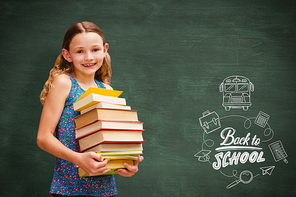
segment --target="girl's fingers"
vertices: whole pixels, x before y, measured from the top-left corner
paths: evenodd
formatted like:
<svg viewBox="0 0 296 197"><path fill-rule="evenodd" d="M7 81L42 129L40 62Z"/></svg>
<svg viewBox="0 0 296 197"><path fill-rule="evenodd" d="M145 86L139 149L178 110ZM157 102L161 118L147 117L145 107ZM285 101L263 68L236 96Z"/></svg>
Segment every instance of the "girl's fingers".
<svg viewBox="0 0 296 197"><path fill-rule="evenodd" d="M99 162L100 166L105 167L107 167L107 163L111 160L109 159L105 159L101 162Z"/></svg>
<svg viewBox="0 0 296 197"><path fill-rule="evenodd" d="M118 169L114 171L116 172L116 173L122 176L126 177L130 177L135 174L133 173L132 173L126 169Z"/></svg>
<svg viewBox="0 0 296 197"><path fill-rule="evenodd" d="M138 161L141 162L145 159L144 158L143 156L139 156Z"/></svg>
<svg viewBox="0 0 296 197"><path fill-rule="evenodd" d="M138 170L138 161L134 161L135 165L133 166L128 165L130 164L124 163L124 165L128 171L133 172L131 173L136 173Z"/></svg>
<svg viewBox="0 0 296 197"><path fill-rule="evenodd" d="M94 170L90 173L93 174L90 176L94 176L104 174L112 170L108 169L107 168L107 164L110 160L111 159L107 159L103 160L100 154L95 153L93 152L91 156L92 156L92 158L100 162L96 162L96 166ZM122 176L126 177L130 177L134 175L138 170L138 163L142 161L143 161L144 157L143 156L139 156L138 160L134 160L134 166L132 166L126 163L122 164L124 165L126 169L119 169L115 170L116 173Z"/></svg>
<svg viewBox="0 0 296 197"><path fill-rule="evenodd" d="M100 162L104 161L103 160L100 154L94 152L90 152L92 158Z"/></svg>
<svg viewBox="0 0 296 197"><path fill-rule="evenodd" d="M126 163L124 163L124 167L125 165L126 169L119 169L115 170L116 173L122 176L126 177L130 177L134 175L138 170L138 163L142 161L143 161L144 157L143 156L139 156L138 159L139 160L134 160L134 166L131 166Z"/></svg>
<svg viewBox="0 0 296 197"><path fill-rule="evenodd" d="M106 159L101 162L96 162L96 164L89 174L89 176L95 176L104 174L112 170L108 169L107 168L107 164L109 160L110 159Z"/></svg>
<svg viewBox="0 0 296 197"><path fill-rule="evenodd" d="M125 169L119 169L115 170L116 173L122 176L126 177L130 177L134 175L138 170L138 164L137 166L138 161L135 160L134 162L137 163L133 166L131 166L126 163L122 164L127 168Z"/></svg>

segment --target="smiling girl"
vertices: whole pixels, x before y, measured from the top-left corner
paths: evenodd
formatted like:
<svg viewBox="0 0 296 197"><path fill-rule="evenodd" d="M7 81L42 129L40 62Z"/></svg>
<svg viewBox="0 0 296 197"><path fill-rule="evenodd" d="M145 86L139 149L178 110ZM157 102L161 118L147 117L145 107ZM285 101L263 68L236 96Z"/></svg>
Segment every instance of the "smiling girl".
<svg viewBox="0 0 296 197"><path fill-rule="evenodd" d="M73 103L90 87L95 87L112 89L110 85L112 72L110 62L110 55L107 53L109 45L105 42L105 37L101 29L91 22L82 22L73 25L65 34L62 47L62 52L57 59L54 67L50 72L49 78L46 82L40 96L43 107L37 137L37 143L40 148L49 153L57 157L50 192L51 196L113 196L117 195L117 191L115 183L114 175L98 176L110 171L106 167L108 159L103 160L100 155L94 152L89 152L79 153L78 144L75 138L75 130L73 120L80 113L73 110ZM139 157L138 161L135 161L135 166L124 164L127 169L119 169L115 172L122 176L128 177L134 175L138 170L138 162L142 161L144 157ZM75 166L80 166L90 177L79 177L77 167Z"/></svg>

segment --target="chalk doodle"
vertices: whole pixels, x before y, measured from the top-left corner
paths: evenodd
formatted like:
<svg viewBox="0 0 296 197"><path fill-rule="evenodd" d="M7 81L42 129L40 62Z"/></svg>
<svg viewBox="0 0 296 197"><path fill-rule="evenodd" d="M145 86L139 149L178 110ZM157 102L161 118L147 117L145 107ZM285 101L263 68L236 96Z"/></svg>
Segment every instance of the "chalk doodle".
<svg viewBox="0 0 296 197"><path fill-rule="evenodd" d="M260 168L262 171L262 175L267 175L265 174L271 175L275 167L276 166L268 166L264 167L260 167Z"/></svg>
<svg viewBox="0 0 296 197"><path fill-rule="evenodd" d="M263 128L265 127L270 116L267 114L261 111L258 113L258 114L254 123Z"/></svg>
<svg viewBox="0 0 296 197"><path fill-rule="evenodd" d="M228 189L229 189L235 186L239 183L241 182L245 184L246 184L250 183L253 179L254 177L251 171L247 170L245 170L241 172L239 176L239 179L238 179L234 181L225 187Z"/></svg>
<svg viewBox="0 0 296 197"><path fill-rule="evenodd" d="M282 160L286 163L288 163L287 159L285 158L288 156L284 149L284 148L281 141L279 140L277 141L272 143L268 145L270 149L272 154L275 161L277 162L281 160Z"/></svg>
<svg viewBox="0 0 296 197"><path fill-rule="evenodd" d="M279 140L272 142L275 134L269 123L270 115L260 110L255 117L248 117L236 114L221 116L215 111L205 110L199 119L200 126L203 130L203 142L200 149L194 156L200 162L209 163L215 171L219 171L224 176L233 180L226 184L226 189L230 189L238 185L246 185L253 181L256 177L268 175L271 177L276 165L263 165L268 160L270 164L270 158L277 162L281 160L288 165L287 154L281 141ZM225 78L219 87L220 92L223 92L223 101L222 105L227 112L231 109L243 109L243 111L247 111L251 105L251 94L254 90L254 86L247 77L233 75Z"/></svg>
<svg viewBox="0 0 296 197"><path fill-rule="evenodd" d="M203 112L202 116L199 120L201 126L207 134L208 134L220 128L220 120L218 114L215 112L211 112L208 110L204 112Z"/></svg>
<svg viewBox="0 0 296 197"><path fill-rule="evenodd" d="M251 94L254 90L254 86L250 81L249 79L243 76L241 76L233 75L226 78L222 82L219 87L220 92L223 92L223 101L222 106L225 107L225 110L228 111L231 109L241 108L246 111L247 111L252 104L251 101Z"/></svg>
<svg viewBox="0 0 296 197"><path fill-rule="evenodd" d="M212 151L208 150L202 150L200 151L193 156L197 157L199 161L204 162L208 162L210 158L209 155L209 153Z"/></svg>

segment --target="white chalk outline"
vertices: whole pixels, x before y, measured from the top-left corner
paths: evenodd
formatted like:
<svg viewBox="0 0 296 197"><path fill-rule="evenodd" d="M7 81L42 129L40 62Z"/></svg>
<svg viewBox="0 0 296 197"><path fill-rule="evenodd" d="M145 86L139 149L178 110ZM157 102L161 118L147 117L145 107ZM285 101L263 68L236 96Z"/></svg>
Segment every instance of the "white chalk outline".
<svg viewBox="0 0 296 197"><path fill-rule="evenodd" d="M200 125L207 134L208 134L220 128L221 127L220 120L219 116L215 111L211 112L208 110L202 113L202 117L199 118L199 121Z"/></svg>
<svg viewBox="0 0 296 197"><path fill-rule="evenodd" d="M267 175L265 174L271 175L275 167L276 166L266 166L264 167L260 167L260 168L262 171L262 175Z"/></svg>
<svg viewBox="0 0 296 197"><path fill-rule="evenodd" d="M219 147L214 150L218 151L222 151L235 150L261 150L263 149L259 147L247 146L226 146L222 147Z"/></svg>
<svg viewBox="0 0 296 197"><path fill-rule="evenodd" d="M214 140L210 139L206 139L205 137L209 132L207 133L205 129L203 133L203 138L202 149L193 156L198 157L198 160L202 162L207 162L211 164L212 166L212 162L210 161L210 157L209 155L212 151L205 149L204 145L205 146L209 148L215 145ZM253 177L252 178L251 180L247 181L242 181L240 177L237 176L237 170L233 170L232 172L232 176L231 176L224 174L220 169L220 173L226 177L235 177L238 179L231 183L226 186L227 190L235 186L239 183L241 182L245 184L249 183L250 182L256 177L260 175L260 174L253 176L252 172L248 170L244 170L247 171L251 173ZM231 117L239 117L245 119L244 126L245 130L251 128L253 121L251 120L254 120L254 125L255 123L256 117L247 118L247 117L240 115L230 115L222 117L220 117L219 116L215 111L212 113L216 113L220 120ZM270 126L267 122L268 120L264 123L264 127L262 127L262 125L255 124L263 128L267 126L267 127L263 132L264 136L271 136L267 139L260 142L265 142L269 141L274 138L274 133ZM230 146L226 147L219 147L214 150L219 151L224 151L230 149L228 150L249 149L253 149L254 151L254 148L262 150L262 148L254 147L250 147L246 146L242 147L238 146ZM200 153L203 151L209 151L208 153L204 155L198 156L198 153ZM263 174L263 171L264 167L259 168L262 170L262 175L264 175L269 172L265 172L265 174ZM203 160L205 159L200 159L200 157L204 157L207 159ZM201 123L200 126L203 128ZM276 167L274 166L272 170ZM220 122L220 126L221 128L221 124ZM269 175L271 175L271 171ZM260 111L259 114L261 114Z"/></svg>
<svg viewBox="0 0 296 197"><path fill-rule="evenodd" d="M220 83L219 90L221 92L223 92L223 101L222 106L226 109L224 110L229 111L231 109L238 109L242 108L246 112L252 104L251 101L251 94L254 90L254 86L252 82L246 77L237 75L233 75L225 78L221 84Z"/></svg>
<svg viewBox="0 0 296 197"><path fill-rule="evenodd" d="M261 111L260 110L254 122L255 124L263 128L265 127L270 117L269 115Z"/></svg>
<svg viewBox="0 0 296 197"><path fill-rule="evenodd" d="M275 161L277 162L281 160L282 160L287 164L288 164L288 160L285 158L288 157L288 156L285 150L281 141L279 140L276 141L268 145L269 148Z"/></svg>
<svg viewBox="0 0 296 197"><path fill-rule="evenodd" d="M263 135L270 138L260 141L263 142L267 142L274 138L274 132L268 123L269 117L271 116L261 111L258 113L257 117L253 117L249 118L239 115L231 115L225 116L220 118L216 111L210 113L214 114L213 120L202 121L202 120L206 115L210 114L209 109L203 113L203 117L199 118L200 125L204 130L203 134L203 138L202 149L197 153L193 156L198 157L198 160L202 162L207 162L212 165L209 154L212 152L204 147L205 146L209 148L215 144L214 140L210 139L205 139L205 135L210 133L220 128L221 126L220 120L230 117L239 117L245 119L244 124L245 129L250 129L252 125L252 121L254 118L254 124L260 127L264 128ZM223 101L222 105L227 112L231 109L238 109L242 108L246 112L252 104L251 101L251 94L254 90L254 86L252 82L247 78L243 76L236 75L232 75L225 78L219 87L219 91L223 93ZM220 170L220 173L226 177L236 177L237 179L226 186L227 190L235 186L241 182L245 184L249 183L256 177L261 174L253 175L252 171L246 170L242 171L238 177L237 174L237 170L233 170L231 176L227 175ZM284 149L280 140L279 140L268 145L273 156L275 161L283 160L287 164L288 162L286 158L288 156ZM216 151L239 150L251 150L258 149L262 150L262 148L245 146L244 147L236 146L230 146L226 147L219 147L215 149ZM262 175L271 175L275 167L276 166L266 166L264 167L259 167L262 171ZM250 173L250 180L243 180L241 176L245 173ZM281 144L280 148L271 146L276 143L280 143ZM210 128L210 124L215 128Z"/></svg>

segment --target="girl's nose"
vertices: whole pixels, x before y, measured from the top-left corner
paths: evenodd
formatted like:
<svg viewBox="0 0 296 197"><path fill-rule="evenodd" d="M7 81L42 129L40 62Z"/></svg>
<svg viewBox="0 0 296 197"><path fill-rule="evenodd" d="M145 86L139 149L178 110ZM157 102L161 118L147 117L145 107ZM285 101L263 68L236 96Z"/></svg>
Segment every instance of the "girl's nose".
<svg viewBox="0 0 296 197"><path fill-rule="evenodd" d="M92 52L87 52L85 55L85 60L89 61L94 59L91 53Z"/></svg>

